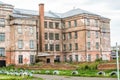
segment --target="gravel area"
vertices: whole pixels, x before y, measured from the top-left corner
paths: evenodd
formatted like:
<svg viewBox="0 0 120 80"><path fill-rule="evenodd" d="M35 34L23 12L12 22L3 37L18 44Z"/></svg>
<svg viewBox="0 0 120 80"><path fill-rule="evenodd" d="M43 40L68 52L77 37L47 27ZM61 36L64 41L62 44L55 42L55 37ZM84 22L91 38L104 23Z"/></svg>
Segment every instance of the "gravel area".
<svg viewBox="0 0 120 80"><path fill-rule="evenodd" d="M45 75L37 74L32 75L35 77L43 78L45 80L118 80L115 78L97 78L93 77L95 78L91 77L74 77L68 76L64 76L50 75Z"/></svg>

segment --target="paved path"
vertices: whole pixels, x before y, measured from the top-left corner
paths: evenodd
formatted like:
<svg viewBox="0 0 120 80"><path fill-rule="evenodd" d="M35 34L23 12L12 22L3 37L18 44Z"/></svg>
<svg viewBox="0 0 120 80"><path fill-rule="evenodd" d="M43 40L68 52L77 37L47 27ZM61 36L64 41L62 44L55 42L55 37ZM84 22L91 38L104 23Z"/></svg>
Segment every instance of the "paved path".
<svg viewBox="0 0 120 80"><path fill-rule="evenodd" d="M32 75L35 77L42 78L45 80L118 80L115 78L100 78L86 77L76 77L64 76L50 75L45 75L37 74Z"/></svg>

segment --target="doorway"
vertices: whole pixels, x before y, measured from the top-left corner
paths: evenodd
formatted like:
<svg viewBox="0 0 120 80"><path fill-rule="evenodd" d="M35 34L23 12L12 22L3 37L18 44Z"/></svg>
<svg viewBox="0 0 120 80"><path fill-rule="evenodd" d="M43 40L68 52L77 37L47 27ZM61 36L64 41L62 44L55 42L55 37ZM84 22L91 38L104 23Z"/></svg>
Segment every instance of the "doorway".
<svg viewBox="0 0 120 80"><path fill-rule="evenodd" d="M47 58L47 63L50 63L50 58Z"/></svg>
<svg viewBox="0 0 120 80"><path fill-rule="evenodd" d="M6 66L6 61L4 60L0 60L0 67L2 67Z"/></svg>

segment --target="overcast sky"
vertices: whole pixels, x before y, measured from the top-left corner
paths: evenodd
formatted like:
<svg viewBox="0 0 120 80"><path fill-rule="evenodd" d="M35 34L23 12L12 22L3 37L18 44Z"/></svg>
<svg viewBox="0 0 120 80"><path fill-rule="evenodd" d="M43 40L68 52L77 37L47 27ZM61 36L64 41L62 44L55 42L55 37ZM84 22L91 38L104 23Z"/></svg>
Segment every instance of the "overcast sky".
<svg viewBox="0 0 120 80"><path fill-rule="evenodd" d="M120 0L0 0L0 1L14 5L16 9L17 8L27 9L34 10L38 10L38 4L40 3L44 3L45 5L45 11L47 11L51 10L51 11L60 13L65 12L74 8L78 8L82 9L98 14L111 19L111 44L112 46L115 45L115 44L117 41L120 46Z"/></svg>

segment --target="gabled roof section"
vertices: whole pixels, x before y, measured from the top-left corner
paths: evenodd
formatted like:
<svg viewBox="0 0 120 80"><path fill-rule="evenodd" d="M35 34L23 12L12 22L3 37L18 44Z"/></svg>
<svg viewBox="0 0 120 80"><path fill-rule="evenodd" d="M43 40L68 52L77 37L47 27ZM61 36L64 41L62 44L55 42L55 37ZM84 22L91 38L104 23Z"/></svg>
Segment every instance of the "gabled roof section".
<svg viewBox="0 0 120 80"><path fill-rule="evenodd" d="M98 15L93 13L92 13L85 10L84 10L77 8L78 9L73 9L69 11L62 14L62 18L68 17L80 14L85 14Z"/></svg>
<svg viewBox="0 0 120 80"><path fill-rule="evenodd" d="M0 0L0 5L4 5L13 6L13 5L8 4L1 1Z"/></svg>
<svg viewBox="0 0 120 80"><path fill-rule="evenodd" d="M21 9L15 8L13 11L14 14L20 14L33 15L39 15L38 12L38 11L31 10Z"/></svg>

